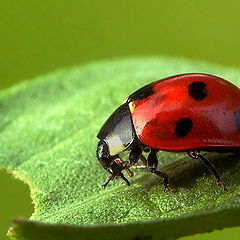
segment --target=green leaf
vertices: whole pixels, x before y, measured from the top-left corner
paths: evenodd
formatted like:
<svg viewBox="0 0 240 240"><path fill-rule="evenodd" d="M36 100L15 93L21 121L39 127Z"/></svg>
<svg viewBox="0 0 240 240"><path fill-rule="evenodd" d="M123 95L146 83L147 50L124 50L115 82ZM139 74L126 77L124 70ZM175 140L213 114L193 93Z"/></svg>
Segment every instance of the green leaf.
<svg viewBox="0 0 240 240"><path fill-rule="evenodd" d="M172 191L163 192L162 180L142 169L134 169L135 175L130 180L132 186L128 187L120 179L110 183L104 191L101 186L106 180L108 175L96 160L95 153L97 141L96 134L106 119L121 102L132 92L141 86L155 80L177 74L191 72L203 72L220 76L240 86L240 71L215 65L181 59L161 58L132 58L98 62L67 70L58 71L52 74L38 77L32 81L23 83L4 92L0 96L0 144L1 148L0 157L0 167L5 168L15 176L29 184L35 208L31 220L18 219L14 220L14 225L8 234L15 239L160 239L168 239L213 230L213 229L240 225L239 219L240 207L240 167L239 156L228 154L210 154L206 155L216 166L223 180L229 188L229 192L224 192L216 183L214 178L202 165L199 161L190 159L185 153L159 152L159 168L168 173L171 178L170 186Z"/></svg>

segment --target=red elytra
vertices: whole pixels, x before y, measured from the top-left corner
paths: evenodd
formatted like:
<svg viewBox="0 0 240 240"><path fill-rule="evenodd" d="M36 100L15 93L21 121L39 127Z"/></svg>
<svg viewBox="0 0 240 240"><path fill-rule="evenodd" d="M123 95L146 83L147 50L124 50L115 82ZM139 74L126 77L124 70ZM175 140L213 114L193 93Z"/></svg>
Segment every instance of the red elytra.
<svg viewBox="0 0 240 240"><path fill-rule="evenodd" d="M223 79L218 77L204 74L183 74L157 81L150 84L153 88L153 93L147 97L142 99L130 102L130 109L134 127L137 135L142 143L152 148L169 151L185 151L193 149L224 148L235 148L240 147L240 132L239 125L240 121L239 117L240 107L240 91L237 87ZM176 135L176 123L180 119L190 119L191 123L190 129L183 126L182 133ZM197 82L201 86L196 86L192 93L189 93L189 85ZM188 125L187 121L184 125Z"/></svg>

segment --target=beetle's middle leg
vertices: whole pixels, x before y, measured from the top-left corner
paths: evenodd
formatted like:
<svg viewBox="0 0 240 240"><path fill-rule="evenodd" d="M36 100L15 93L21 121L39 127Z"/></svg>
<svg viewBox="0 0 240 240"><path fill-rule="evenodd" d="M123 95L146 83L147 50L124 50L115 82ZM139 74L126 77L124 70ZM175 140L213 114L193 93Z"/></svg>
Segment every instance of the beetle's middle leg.
<svg viewBox="0 0 240 240"><path fill-rule="evenodd" d="M148 168L150 172L155 174L160 177L164 179L164 190L170 190L170 188L168 186L168 180L169 178L167 174L160 171L157 171L158 162L156 153L157 155L158 150L154 149L151 149L151 151L148 156L147 161Z"/></svg>
<svg viewBox="0 0 240 240"><path fill-rule="evenodd" d="M142 154L142 149L140 147L136 147L132 149L129 155L129 163L128 161L125 167L125 169L128 173L131 178L134 174L129 168L135 165L138 161Z"/></svg>
<svg viewBox="0 0 240 240"><path fill-rule="evenodd" d="M132 149L129 155L129 162L131 163L128 163L132 166L135 165L138 161L142 153L142 149L140 147L136 147Z"/></svg>

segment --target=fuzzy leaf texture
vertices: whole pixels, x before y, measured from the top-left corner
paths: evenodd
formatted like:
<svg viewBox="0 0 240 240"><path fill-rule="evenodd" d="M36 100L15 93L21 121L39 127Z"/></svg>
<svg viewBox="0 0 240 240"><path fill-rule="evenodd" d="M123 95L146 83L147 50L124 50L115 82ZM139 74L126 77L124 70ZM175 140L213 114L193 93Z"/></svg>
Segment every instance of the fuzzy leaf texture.
<svg viewBox="0 0 240 240"><path fill-rule="evenodd" d="M15 176L21 179L29 185L35 209L31 219L15 219L13 227L9 232L9 236L13 239L29 240L52 239L89 240L94 239L137 240L168 239L240 225L240 165L239 156L230 154L204 154L217 168L222 179L228 187L229 191L225 192L217 185L214 178L203 165L200 161L191 159L184 153L159 152L158 156L159 160L159 168L170 176L170 183L171 191L164 192L161 179L151 174L145 169L133 168L135 175L130 180L132 186L128 187L122 180L116 180L110 183L105 190L101 186L109 177L97 160L95 154L97 142L96 134L106 119L123 101L128 95L140 87L152 81L173 75L184 73L196 72L213 74L224 78L240 86L240 70L206 63L178 59L153 57L151 58L130 58L97 62L70 69L63 70L39 77L11 88L2 92L0 96L0 167L6 169Z"/></svg>

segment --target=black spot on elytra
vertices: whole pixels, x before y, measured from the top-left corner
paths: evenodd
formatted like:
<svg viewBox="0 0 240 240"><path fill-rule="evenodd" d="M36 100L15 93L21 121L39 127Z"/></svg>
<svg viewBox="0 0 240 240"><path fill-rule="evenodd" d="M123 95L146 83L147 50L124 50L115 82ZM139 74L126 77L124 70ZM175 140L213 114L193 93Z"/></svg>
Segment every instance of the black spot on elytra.
<svg viewBox="0 0 240 240"><path fill-rule="evenodd" d="M188 92L191 97L195 100L198 101L204 99L207 95L207 93L206 84L200 81L198 81L191 83L188 87Z"/></svg>
<svg viewBox="0 0 240 240"><path fill-rule="evenodd" d="M191 131L193 123L192 122L190 118L182 118L177 121L175 131L175 135L180 138L184 137Z"/></svg>
<svg viewBox="0 0 240 240"><path fill-rule="evenodd" d="M143 99L153 94L154 92L153 86L151 85L147 85L139 89L133 93L128 97L127 103L134 101Z"/></svg>
<svg viewBox="0 0 240 240"><path fill-rule="evenodd" d="M240 109L239 109L235 111L234 110L233 114L235 122L239 131L240 131Z"/></svg>

